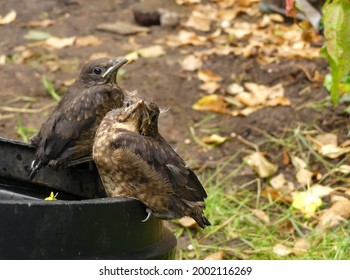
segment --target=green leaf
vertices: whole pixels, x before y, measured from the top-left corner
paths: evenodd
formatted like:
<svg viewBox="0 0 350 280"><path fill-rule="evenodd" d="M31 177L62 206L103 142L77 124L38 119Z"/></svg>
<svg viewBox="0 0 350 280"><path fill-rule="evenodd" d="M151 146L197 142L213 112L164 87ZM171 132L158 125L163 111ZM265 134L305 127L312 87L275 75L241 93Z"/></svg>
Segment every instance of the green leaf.
<svg viewBox="0 0 350 280"><path fill-rule="evenodd" d="M332 1L328 1L323 8L324 33L326 38L326 42L320 53L328 60L332 71L331 100L336 104L338 104L339 96L343 94L345 89L342 87L341 82L346 75L350 72L350 0L336 0Z"/></svg>
<svg viewBox="0 0 350 280"><path fill-rule="evenodd" d="M331 91L332 83L332 78L331 74L327 74L325 77L323 84L325 88L329 91Z"/></svg>
<svg viewBox="0 0 350 280"><path fill-rule="evenodd" d="M25 39L30 40L40 41L48 39L50 36L51 38L51 34L46 32L35 30L29 30L27 34L24 37Z"/></svg>

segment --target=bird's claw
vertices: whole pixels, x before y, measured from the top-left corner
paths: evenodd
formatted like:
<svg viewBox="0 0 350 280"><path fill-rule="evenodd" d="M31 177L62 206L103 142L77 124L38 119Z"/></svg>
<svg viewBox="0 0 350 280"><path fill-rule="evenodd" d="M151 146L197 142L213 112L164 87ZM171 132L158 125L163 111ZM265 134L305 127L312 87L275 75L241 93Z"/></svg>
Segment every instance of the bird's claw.
<svg viewBox="0 0 350 280"><path fill-rule="evenodd" d="M146 218L140 221L144 222L148 221L152 213L152 210L148 208L146 210L147 214L148 213Z"/></svg>
<svg viewBox="0 0 350 280"><path fill-rule="evenodd" d="M35 176L38 172L40 168L39 163L36 164L34 159L31 163L30 169L28 173L28 175L31 181L32 180L33 180Z"/></svg>

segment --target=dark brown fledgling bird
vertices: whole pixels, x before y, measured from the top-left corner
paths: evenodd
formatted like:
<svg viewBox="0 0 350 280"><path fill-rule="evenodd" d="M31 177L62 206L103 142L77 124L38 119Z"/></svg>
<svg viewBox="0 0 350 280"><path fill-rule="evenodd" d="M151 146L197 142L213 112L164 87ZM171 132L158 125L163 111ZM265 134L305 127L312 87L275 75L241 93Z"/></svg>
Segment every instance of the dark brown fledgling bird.
<svg viewBox="0 0 350 280"><path fill-rule="evenodd" d="M113 109L123 106L124 95L123 90L116 84L116 76L119 68L129 61L124 58L110 59L112 58L101 58L89 62L83 66L82 70L73 84L63 96L59 103L45 123L41 127L39 133L30 140L30 144L36 148L35 158L33 162L29 174L29 176L32 180L39 170L47 165L54 168L65 167L81 162L92 160L92 149L93 141L96 130L106 113Z"/></svg>
<svg viewBox="0 0 350 280"><path fill-rule="evenodd" d="M187 167L184 161L165 140L158 132L158 118L160 111L156 104L143 99L133 97L120 109L113 110L107 114L99 126L95 136L93 148L93 158L97 166L103 185L109 197L123 196L136 198L146 206L148 215L145 222L151 214L161 219L175 219L190 215L202 228L211 224L203 213L205 206L204 200L207 195L200 181L191 169Z"/></svg>

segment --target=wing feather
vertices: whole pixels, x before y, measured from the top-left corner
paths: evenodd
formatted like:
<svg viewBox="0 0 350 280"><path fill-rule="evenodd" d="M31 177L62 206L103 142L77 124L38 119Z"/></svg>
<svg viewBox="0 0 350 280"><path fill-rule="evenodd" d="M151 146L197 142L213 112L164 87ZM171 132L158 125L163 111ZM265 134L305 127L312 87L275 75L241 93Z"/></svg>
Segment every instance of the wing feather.
<svg viewBox="0 0 350 280"><path fill-rule="evenodd" d="M129 132L125 132L113 142L114 146L128 150L132 153L143 159L144 161L161 175L164 181L169 181L171 184L173 193L189 201L201 201L208 196L207 195L201 183L193 171L186 167L184 160L178 155L170 145L165 142L161 137L157 139Z"/></svg>
<svg viewBox="0 0 350 280"><path fill-rule="evenodd" d="M51 159L56 159L67 149L74 146L76 141L84 131L88 131L94 124L96 119L103 109L104 104L109 100L113 89L109 86L103 86L99 85L83 89L75 87L71 87L67 93L63 97L55 110L47 121L43 124L38 136L33 138L38 143L33 143L38 146L36 158L47 162ZM72 154L68 155L66 152L65 156L72 156ZM72 149L72 153L74 154L74 149Z"/></svg>

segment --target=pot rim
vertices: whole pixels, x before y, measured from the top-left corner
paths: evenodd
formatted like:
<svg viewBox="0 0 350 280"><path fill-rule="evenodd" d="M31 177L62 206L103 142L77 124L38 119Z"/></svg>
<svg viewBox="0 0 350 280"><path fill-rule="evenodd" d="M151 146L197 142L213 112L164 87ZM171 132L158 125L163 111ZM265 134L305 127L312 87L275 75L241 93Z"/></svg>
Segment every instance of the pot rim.
<svg viewBox="0 0 350 280"><path fill-rule="evenodd" d="M134 198L124 197L107 197L103 198L84 199L80 200L55 200L33 199L17 199L19 200L11 199L3 199L5 200L0 199L0 204L26 205L30 206L39 205L44 205L48 206L53 205L93 205L116 204L128 204L137 202L140 203L138 199Z"/></svg>

